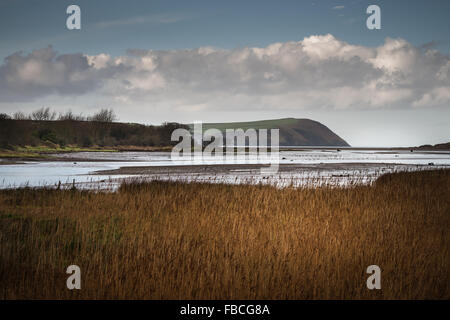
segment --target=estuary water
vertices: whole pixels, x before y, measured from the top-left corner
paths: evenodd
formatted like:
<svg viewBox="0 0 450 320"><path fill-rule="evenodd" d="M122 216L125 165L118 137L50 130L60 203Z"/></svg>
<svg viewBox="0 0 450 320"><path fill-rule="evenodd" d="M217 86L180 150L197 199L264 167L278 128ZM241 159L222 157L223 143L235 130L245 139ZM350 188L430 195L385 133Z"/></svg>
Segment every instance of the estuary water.
<svg viewBox="0 0 450 320"><path fill-rule="evenodd" d="M350 183L369 183L386 172L424 170L435 168L450 168L450 151L420 151L381 149L357 149L305 148L296 150L281 150L279 154L280 172L269 177L260 174L260 170L246 166L241 169L237 166L231 170L205 170L200 168L210 165L221 165L225 162L216 158L204 158L201 164L186 160L171 160L171 152L84 152L53 155L55 160L50 159L43 161L27 161L18 163L6 164L5 160L0 160L0 188L37 187L47 186L53 187L59 184L64 187L76 186L80 188L97 189L115 188L126 178L137 178L163 180L175 180L235 183L264 183L280 185L292 184L300 185L313 181L319 181L336 185L344 185ZM127 167L170 167L163 172L159 172L123 174L119 172L112 174L111 170ZM246 158L236 158L234 164L246 164L257 163L255 153ZM184 170L174 169L181 166ZM109 174L102 174L106 169Z"/></svg>

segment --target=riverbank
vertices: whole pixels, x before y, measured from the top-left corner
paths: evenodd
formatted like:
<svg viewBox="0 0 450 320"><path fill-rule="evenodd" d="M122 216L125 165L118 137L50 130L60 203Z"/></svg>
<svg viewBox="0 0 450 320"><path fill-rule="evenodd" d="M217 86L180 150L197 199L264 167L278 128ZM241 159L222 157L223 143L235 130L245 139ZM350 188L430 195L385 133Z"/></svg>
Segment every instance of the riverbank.
<svg viewBox="0 0 450 320"><path fill-rule="evenodd" d="M51 159L53 161L79 161L86 160L75 157L67 157L59 158L58 155L66 154L70 154L82 152L89 152L93 153L100 152L162 152L171 151L172 147L170 146L150 147L130 146L100 147L96 146L92 147L64 146L65 147L40 145L42 146L12 146L8 149L0 148L0 159L5 161L0 162L0 165L10 163L15 161L19 162L28 160L37 161L43 161ZM96 161L95 157L89 161Z"/></svg>

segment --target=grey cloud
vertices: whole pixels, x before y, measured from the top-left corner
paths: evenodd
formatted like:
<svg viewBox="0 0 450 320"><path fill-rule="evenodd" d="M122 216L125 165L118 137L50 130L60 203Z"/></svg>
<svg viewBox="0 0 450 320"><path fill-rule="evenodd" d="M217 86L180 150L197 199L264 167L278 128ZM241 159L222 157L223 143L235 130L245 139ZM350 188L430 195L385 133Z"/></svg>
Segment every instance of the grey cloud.
<svg viewBox="0 0 450 320"><path fill-rule="evenodd" d="M88 63L86 57L80 53L63 55L59 55L50 47L42 49L35 50L25 56L22 52L17 52L5 58L4 64L0 66L0 91L1 101L28 101L49 94L83 94L98 87L99 84L90 72L91 68Z"/></svg>
<svg viewBox="0 0 450 320"><path fill-rule="evenodd" d="M0 101L3 102L9 101L14 102L27 101L31 101L50 94L65 95L82 95L100 89L104 83L105 80L128 69L128 67L120 64L99 70L95 68L90 64L87 56L81 53L67 54L59 55L50 45L49 47L32 51L31 53L25 55L21 52L17 52L5 58L4 62L0 67Z"/></svg>
<svg viewBox="0 0 450 320"><path fill-rule="evenodd" d="M174 23L188 19L190 16L183 14L170 14L172 15L164 14L154 14L152 15L136 16L123 19L118 19L99 22L95 24L96 27L101 28L106 28L118 26L124 26L131 25L152 23L153 24L167 24Z"/></svg>

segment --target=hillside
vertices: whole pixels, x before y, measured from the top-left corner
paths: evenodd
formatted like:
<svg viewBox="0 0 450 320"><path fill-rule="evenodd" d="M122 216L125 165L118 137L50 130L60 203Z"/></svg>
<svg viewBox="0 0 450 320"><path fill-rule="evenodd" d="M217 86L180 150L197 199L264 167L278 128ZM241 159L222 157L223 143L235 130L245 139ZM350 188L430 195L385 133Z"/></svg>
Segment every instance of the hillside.
<svg viewBox="0 0 450 320"><path fill-rule="evenodd" d="M0 149L12 149L18 146L40 146L45 145L52 148L68 146L87 147L115 147L130 146L141 147L170 146L177 143L170 140L173 130L180 127L188 128L188 126L176 123L169 123L159 126L152 126L133 123L105 122L69 120L54 121L32 120L22 120L2 119L0 127ZM248 122L220 123L203 123L203 129L216 128L220 130L240 128L246 130L250 128L259 129L267 129L280 128L280 146L349 146L346 142L325 126L314 120L287 118L283 119Z"/></svg>
<svg viewBox="0 0 450 320"><path fill-rule="evenodd" d="M240 128L246 130L250 128L259 129L280 129L280 146L349 146L349 144L324 125L316 121L305 119L286 118L282 119L245 122L217 123L203 123L203 130L214 128L224 131L226 129L236 129Z"/></svg>
<svg viewBox="0 0 450 320"><path fill-rule="evenodd" d="M422 145L418 147L417 147L413 149L422 150L449 150L450 148L450 142L446 142L448 143L444 143L432 145Z"/></svg>

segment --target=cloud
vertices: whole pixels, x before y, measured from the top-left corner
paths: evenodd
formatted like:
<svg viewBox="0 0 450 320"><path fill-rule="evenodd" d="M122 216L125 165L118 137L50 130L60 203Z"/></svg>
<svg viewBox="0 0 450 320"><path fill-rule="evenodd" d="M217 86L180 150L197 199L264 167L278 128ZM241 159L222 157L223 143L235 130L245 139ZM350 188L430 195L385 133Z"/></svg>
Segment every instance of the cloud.
<svg viewBox="0 0 450 320"><path fill-rule="evenodd" d="M136 16L128 18L116 19L99 22L95 24L96 27L101 28L107 28L119 26L135 25L142 24L167 24L174 23L185 20L188 18L186 15L177 14L166 15L168 14L151 14L153 15Z"/></svg>
<svg viewBox="0 0 450 320"><path fill-rule="evenodd" d="M108 78L110 75L119 73L120 67L97 70L90 64L87 56L80 53L58 55L51 46L46 48L35 50L24 56L22 52L17 52L7 57L4 62L0 67L0 102L6 102L29 101L49 94L68 95L81 95L99 89L103 84L103 80Z"/></svg>
<svg viewBox="0 0 450 320"><path fill-rule="evenodd" d="M450 87L438 87L440 88L435 88L431 90L431 91L424 94L423 95L419 100L414 101L413 106L418 107L430 107L437 106L445 104L448 104L450 100Z"/></svg>
<svg viewBox="0 0 450 320"><path fill-rule="evenodd" d="M375 48L349 44L329 34L309 36L300 41L277 43L264 47L249 47L230 50L211 47L192 49L163 51L134 49L121 56L113 57L106 53L88 55L79 53L59 55L52 47L36 50L28 54L17 52L8 57L0 67L0 102L36 101L50 95L63 97L76 96L87 96L109 101L111 106L126 105L132 108L145 108L173 110L230 110L351 109L359 109L439 107L448 106L450 102L450 57L435 50L414 46L405 40L387 38L383 44Z"/></svg>

